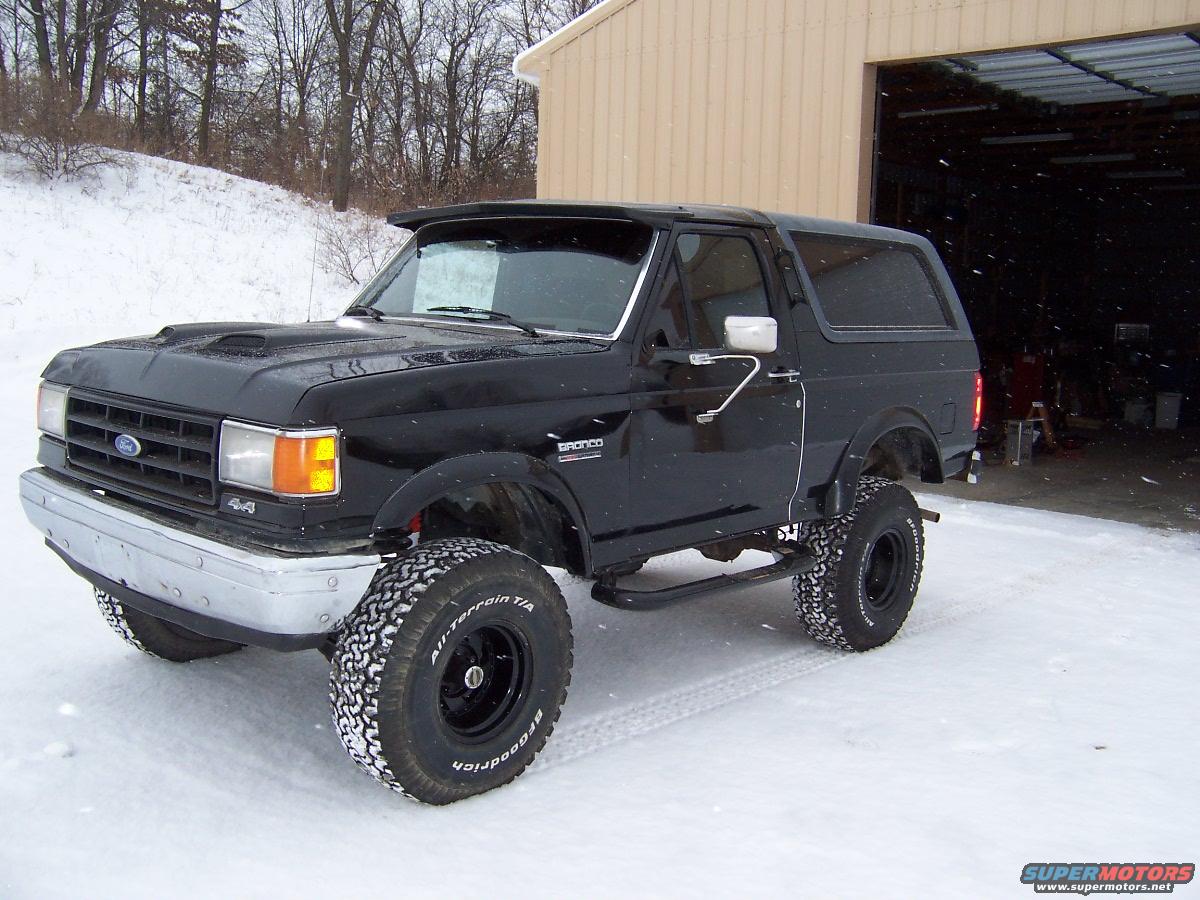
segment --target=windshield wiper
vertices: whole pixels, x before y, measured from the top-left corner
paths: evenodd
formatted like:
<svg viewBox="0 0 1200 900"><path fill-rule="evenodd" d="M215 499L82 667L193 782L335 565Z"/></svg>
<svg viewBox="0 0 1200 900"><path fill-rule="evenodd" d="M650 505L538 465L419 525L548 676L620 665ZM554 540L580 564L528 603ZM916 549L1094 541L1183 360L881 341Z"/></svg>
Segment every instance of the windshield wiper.
<svg viewBox="0 0 1200 900"><path fill-rule="evenodd" d="M515 319L510 314L488 309L465 306L441 306L429 308L425 311L436 313L456 313L483 317L493 320L500 321L517 328L535 337L540 337L538 331L532 326Z"/></svg>
<svg viewBox="0 0 1200 900"><path fill-rule="evenodd" d="M378 310L370 306L359 304L354 304L341 315L346 316L363 316L368 317L377 322L383 320L383 314Z"/></svg>

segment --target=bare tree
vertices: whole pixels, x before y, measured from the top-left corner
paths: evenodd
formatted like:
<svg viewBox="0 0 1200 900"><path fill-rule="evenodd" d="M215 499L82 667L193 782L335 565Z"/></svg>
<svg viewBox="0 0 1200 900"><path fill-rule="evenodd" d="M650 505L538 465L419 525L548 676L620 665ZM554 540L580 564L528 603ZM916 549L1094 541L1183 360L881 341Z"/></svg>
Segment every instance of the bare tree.
<svg viewBox="0 0 1200 900"><path fill-rule="evenodd" d="M91 28L92 58L88 92L83 107L87 112L94 112L98 107L103 97L107 78L112 34L117 17L123 4L121 0L97 0L92 11L90 24ZM82 64L79 68L81 75L80 86L82 83L82 73L83 69Z"/></svg>
<svg viewBox="0 0 1200 900"><path fill-rule="evenodd" d="M283 142L289 169L308 167L312 145L312 110L314 95L331 49L329 24L322 0L266 0L257 7L254 31L258 34L259 52L263 66L272 82L270 87L274 108L276 134Z"/></svg>
<svg viewBox="0 0 1200 900"><path fill-rule="evenodd" d="M47 133L126 142L146 152L200 159L250 177L262 178L331 198L336 211L348 207L353 187L358 202L380 207L526 194L533 184L536 137L536 93L511 75L512 57L593 5L596 0L0 0L0 102L7 120ZM54 125L49 119L67 114L71 122ZM331 179L326 184L324 159L329 158Z"/></svg>
<svg viewBox="0 0 1200 900"><path fill-rule="evenodd" d="M243 32L238 22L238 13L250 0L226 8L223 0L183 0L176 5L175 32L191 46L180 50L182 58L194 67L199 78L196 142L196 152L201 159L208 160L211 154L211 136L213 115L218 95L218 76L224 70L240 68L246 61L246 55L239 42Z"/></svg>
<svg viewBox="0 0 1200 900"><path fill-rule="evenodd" d="M337 113L334 171L333 204L335 210L343 211L348 208L351 183L354 121L367 71L375 46L376 36L387 4L370 0L325 0L329 26L336 48L339 101Z"/></svg>
<svg viewBox="0 0 1200 900"><path fill-rule="evenodd" d="M81 109L91 112L99 106L105 90L114 24L124 5L124 0L49 0L18 0L13 10L18 14L23 13L33 34L37 67L43 79L56 85L56 90L73 101L74 113Z"/></svg>
<svg viewBox="0 0 1200 900"><path fill-rule="evenodd" d="M224 12L222 0L202 0L203 26L201 50L204 70L197 133L197 152L200 159L207 160L210 152L210 137L212 112L216 89L221 29L221 22Z"/></svg>
<svg viewBox="0 0 1200 900"><path fill-rule="evenodd" d="M508 27L515 37L527 47L536 43L551 33L561 28L574 19L579 17L598 4L601 0L517 0L508 19Z"/></svg>
<svg viewBox="0 0 1200 900"><path fill-rule="evenodd" d="M134 130L139 140L145 142L147 135L147 106L150 59L150 38L152 14L151 7L152 0L135 0L135 30L136 38L135 97L134 101L135 113Z"/></svg>
<svg viewBox="0 0 1200 900"><path fill-rule="evenodd" d="M44 77L48 79L53 78L54 70L51 56L48 18L47 13L43 0L28 0L28 10L31 18L34 33L38 67Z"/></svg>

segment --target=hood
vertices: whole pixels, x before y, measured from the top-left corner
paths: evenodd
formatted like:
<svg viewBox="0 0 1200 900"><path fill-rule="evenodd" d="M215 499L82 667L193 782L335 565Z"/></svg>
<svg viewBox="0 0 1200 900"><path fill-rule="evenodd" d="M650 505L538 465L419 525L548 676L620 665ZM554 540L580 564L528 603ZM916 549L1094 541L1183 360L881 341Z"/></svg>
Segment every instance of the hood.
<svg viewBox="0 0 1200 900"><path fill-rule="evenodd" d="M516 330L455 323L436 326L350 317L328 322L293 325L250 323L211 323L168 326L155 335L110 341L58 354L42 374L47 380L222 415L233 415L262 422L286 424L301 398L312 387L342 380L434 366L584 353L603 349L603 342L556 336L535 337Z"/></svg>

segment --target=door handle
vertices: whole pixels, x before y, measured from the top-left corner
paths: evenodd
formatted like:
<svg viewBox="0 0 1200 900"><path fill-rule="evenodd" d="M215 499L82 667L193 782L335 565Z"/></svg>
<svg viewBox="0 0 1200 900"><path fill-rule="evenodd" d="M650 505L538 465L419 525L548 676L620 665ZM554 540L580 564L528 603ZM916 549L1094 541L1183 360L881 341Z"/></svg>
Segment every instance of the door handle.
<svg viewBox="0 0 1200 900"><path fill-rule="evenodd" d="M768 378L775 379L785 379L789 383L794 383L799 380L802 373L796 370L788 371L776 371L768 373Z"/></svg>

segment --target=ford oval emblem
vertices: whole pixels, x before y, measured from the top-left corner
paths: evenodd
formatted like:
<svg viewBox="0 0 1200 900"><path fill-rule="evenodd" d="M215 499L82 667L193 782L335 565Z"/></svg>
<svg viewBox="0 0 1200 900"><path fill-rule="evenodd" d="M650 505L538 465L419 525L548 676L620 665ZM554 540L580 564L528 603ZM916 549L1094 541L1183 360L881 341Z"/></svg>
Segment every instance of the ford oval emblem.
<svg viewBox="0 0 1200 900"><path fill-rule="evenodd" d="M114 445L117 451L121 454L128 457L137 457L142 453L143 449L141 442L133 436L126 434L119 434L114 440Z"/></svg>

